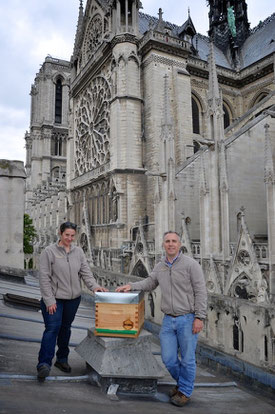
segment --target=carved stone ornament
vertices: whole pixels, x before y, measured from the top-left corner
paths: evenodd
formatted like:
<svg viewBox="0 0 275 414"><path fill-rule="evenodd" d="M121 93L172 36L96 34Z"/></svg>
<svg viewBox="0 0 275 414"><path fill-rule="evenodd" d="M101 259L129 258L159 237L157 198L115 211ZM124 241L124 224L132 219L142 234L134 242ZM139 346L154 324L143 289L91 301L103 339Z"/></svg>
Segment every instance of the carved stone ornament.
<svg viewBox="0 0 275 414"><path fill-rule="evenodd" d="M88 251L88 242L87 235L84 233L82 233L80 239L80 245L84 252L85 253L89 252Z"/></svg>
<svg viewBox="0 0 275 414"><path fill-rule="evenodd" d="M108 162L110 158L109 147L110 123L110 102L111 94L110 87L106 79L102 76L98 76L92 80L85 90L78 99L75 112L76 137L75 144L75 166L76 176L79 176Z"/></svg>
<svg viewBox="0 0 275 414"><path fill-rule="evenodd" d="M238 254L238 262L243 265L245 266L249 265L250 261L251 261L249 253L245 250L241 250Z"/></svg>
<svg viewBox="0 0 275 414"><path fill-rule="evenodd" d="M213 282L213 280L212 282L211 280L207 282L206 285L208 292L213 293L215 292L215 286Z"/></svg>

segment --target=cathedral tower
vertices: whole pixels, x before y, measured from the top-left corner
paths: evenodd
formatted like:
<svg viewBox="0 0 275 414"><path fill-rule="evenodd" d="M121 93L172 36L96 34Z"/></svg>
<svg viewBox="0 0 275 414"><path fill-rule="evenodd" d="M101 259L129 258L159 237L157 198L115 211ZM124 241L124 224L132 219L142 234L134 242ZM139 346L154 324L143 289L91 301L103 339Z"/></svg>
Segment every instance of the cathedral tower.
<svg viewBox="0 0 275 414"><path fill-rule="evenodd" d="M214 44L220 48L225 53L230 46L232 52L241 46L249 35L249 25L247 15L247 5L245 0L209 0L210 11L209 12L209 35L213 40Z"/></svg>

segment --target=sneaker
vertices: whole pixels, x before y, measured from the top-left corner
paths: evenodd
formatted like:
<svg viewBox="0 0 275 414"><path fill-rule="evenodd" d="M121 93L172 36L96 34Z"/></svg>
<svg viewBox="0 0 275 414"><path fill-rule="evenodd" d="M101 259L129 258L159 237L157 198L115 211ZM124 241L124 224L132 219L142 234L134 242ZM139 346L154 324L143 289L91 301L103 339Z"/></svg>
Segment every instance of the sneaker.
<svg viewBox="0 0 275 414"><path fill-rule="evenodd" d="M38 381L43 382L44 382L46 377L49 376L50 370L50 368L46 365L41 365L38 369L37 367L38 374L37 372L37 377Z"/></svg>
<svg viewBox="0 0 275 414"><path fill-rule="evenodd" d="M178 391L173 397L171 397L170 401L172 404L177 406L180 407L184 406L185 404L189 402L190 398L191 397L186 397L182 392Z"/></svg>
<svg viewBox="0 0 275 414"><path fill-rule="evenodd" d="M71 372L71 368L67 362L62 362L56 361L54 365L56 367L62 371L68 373L70 373Z"/></svg>
<svg viewBox="0 0 275 414"><path fill-rule="evenodd" d="M178 386L173 387L168 393L169 397L173 397L176 393L177 395L178 390Z"/></svg>

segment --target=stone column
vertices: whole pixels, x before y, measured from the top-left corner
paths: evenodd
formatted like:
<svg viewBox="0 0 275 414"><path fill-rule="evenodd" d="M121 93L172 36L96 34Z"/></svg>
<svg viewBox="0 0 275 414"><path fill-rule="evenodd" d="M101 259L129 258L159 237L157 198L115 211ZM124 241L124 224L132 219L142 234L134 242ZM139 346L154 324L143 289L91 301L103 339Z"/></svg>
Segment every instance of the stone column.
<svg viewBox="0 0 275 414"><path fill-rule="evenodd" d="M23 162L19 161L2 160L0 162L0 188L1 198L0 221L1 225L0 238L0 249L1 265L10 267L24 269L23 238L24 204L24 188L26 176Z"/></svg>

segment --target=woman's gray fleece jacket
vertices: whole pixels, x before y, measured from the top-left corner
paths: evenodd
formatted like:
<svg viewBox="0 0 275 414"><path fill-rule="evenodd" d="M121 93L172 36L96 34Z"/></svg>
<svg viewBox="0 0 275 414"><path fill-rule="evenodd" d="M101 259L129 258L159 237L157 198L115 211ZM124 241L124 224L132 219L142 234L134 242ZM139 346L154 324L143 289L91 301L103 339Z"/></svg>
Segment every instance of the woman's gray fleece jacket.
<svg viewBox="0 0 275 414"><path fill-rule="evenodd" d="M74 299L80 296L82 291L81 283L81 279L83 280L88 289L92 290L97 287L100 287L93 276L90 268L88 264L84 253L82 249L76 246L72 246L68 254L63 247L58 246L58 242L49 246L41 253L40 260L39 278L41 294L46 306L50 306L56 303L56 299Z"/></svg>
<svg viewBox="0 0 275 414"><path fill-rule="evenodd" d="M150 291L154 289L159 285L161 290L161 310L166 314L177 316L189 313L194 313L196 317L203 319L206 317L207 299L207 295L204 277L201 266L193 259L181 253L171 267L166 263L164 259L155 266L151 274L147 278L140 282L130 283L132 290L137 290Z"/></svg>

